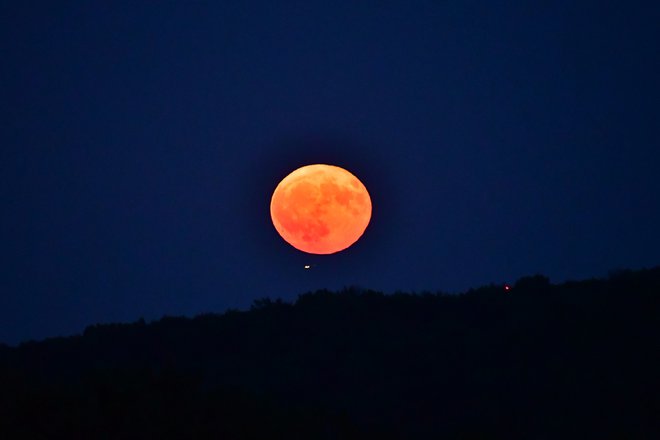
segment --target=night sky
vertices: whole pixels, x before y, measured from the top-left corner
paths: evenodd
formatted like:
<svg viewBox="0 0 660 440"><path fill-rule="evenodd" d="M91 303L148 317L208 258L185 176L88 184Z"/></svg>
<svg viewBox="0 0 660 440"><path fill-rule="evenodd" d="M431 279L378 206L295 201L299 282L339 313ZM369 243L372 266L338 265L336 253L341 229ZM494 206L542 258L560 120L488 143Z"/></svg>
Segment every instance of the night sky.
<svg viewBox="0 0 660 440"><path fill-rule="evenodd" d="M4 2L0 9L0 342L10 343L81 332L86 325L248 308L254 299L269 296L292 300L306 291L354 285L391 292L398 290L456 292L492 282L512 282L522 276L542 272L554 282L603 275L614 269L660 265L660 2L558 1L545 2L451 1L267 1L223 2ZM270 223L269 200L277 183L297 167L312 163L329 163L349 169L368 187L373 203L373 218L363 237L349 250L329 256L304 255L283 241Z"/></svg>

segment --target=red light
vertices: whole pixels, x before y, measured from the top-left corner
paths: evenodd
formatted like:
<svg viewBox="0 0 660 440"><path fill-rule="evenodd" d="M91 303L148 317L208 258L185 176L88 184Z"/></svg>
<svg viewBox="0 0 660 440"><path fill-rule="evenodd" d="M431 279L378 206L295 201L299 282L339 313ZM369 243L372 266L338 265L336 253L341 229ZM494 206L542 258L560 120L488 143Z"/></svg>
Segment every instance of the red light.
<svg viewBox="0 0 660 440"><path fill-rule="evenodd" d="M510 286L509 285L505 285L504 288L505 291L509 291L510 290Z"/></svg>

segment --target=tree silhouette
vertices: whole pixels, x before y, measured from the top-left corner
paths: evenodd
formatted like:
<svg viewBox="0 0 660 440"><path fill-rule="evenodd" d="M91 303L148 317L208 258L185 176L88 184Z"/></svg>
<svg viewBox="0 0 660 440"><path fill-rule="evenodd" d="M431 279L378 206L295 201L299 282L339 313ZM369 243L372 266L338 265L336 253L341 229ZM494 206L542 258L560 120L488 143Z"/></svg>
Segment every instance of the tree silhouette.
<svg viewBox="0 0 660 440"><path fill-rule="evenodd" d="M519 279L508 293L502 285L492 284L457 295L434 293L389 295L353 286L337 292L323 290L302 294L293 304L267 298L255 301L250 310L201 315L195 318L165 317L155 322L91 325L79 336L24 343L17 347L0 346L0 438L177 438L398 439L659 438L657 416L660 412L660 363L656 354L660 343L660 268L637 271L619 271L606 278L553 284L541 274Z"/></svg>

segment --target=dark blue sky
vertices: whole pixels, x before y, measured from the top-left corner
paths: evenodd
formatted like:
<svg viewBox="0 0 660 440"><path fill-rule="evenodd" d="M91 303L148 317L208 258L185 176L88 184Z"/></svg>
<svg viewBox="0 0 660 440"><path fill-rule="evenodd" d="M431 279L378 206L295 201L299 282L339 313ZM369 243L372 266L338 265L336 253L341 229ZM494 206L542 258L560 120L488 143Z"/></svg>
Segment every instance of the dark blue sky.
<svg viewBox="0 0 660 440"><path fill-rule="evenodd" d="M276 1L238 2L96 2L4 2L0 9L0 204L0 341L9 342L80 332L87 324L245 308L258 297L277 296L289 300L308 290L356 285L384 290L442 290L451 292L540 272L556 281L602 275L615 268L660 265L660 2L558 1L547 2L421 1ZM343 166L358 176L369 189L374 205L372 223L356 246L333 256L308 256L290 247L276 234L269 217L269 198L280 179L300 165L320 162Z"/></svg>

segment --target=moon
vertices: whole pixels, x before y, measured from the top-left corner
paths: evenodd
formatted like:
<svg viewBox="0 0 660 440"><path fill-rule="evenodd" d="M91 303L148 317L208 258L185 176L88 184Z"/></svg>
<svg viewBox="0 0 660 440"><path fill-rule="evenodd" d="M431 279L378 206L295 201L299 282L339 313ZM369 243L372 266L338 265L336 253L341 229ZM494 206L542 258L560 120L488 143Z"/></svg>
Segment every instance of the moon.
<svg viewBox="0 0 660 440"><path fill-rule="evenodd" d="M348 171L340 167L323 164L314 164L301 167L292 172L278 184L271 198L270 211L273 225L283 239L298 250L313 254L332 254L343 250L354 244L363 234L371 219L372 207L370 196L366 188L360 180Z"/></svg>

